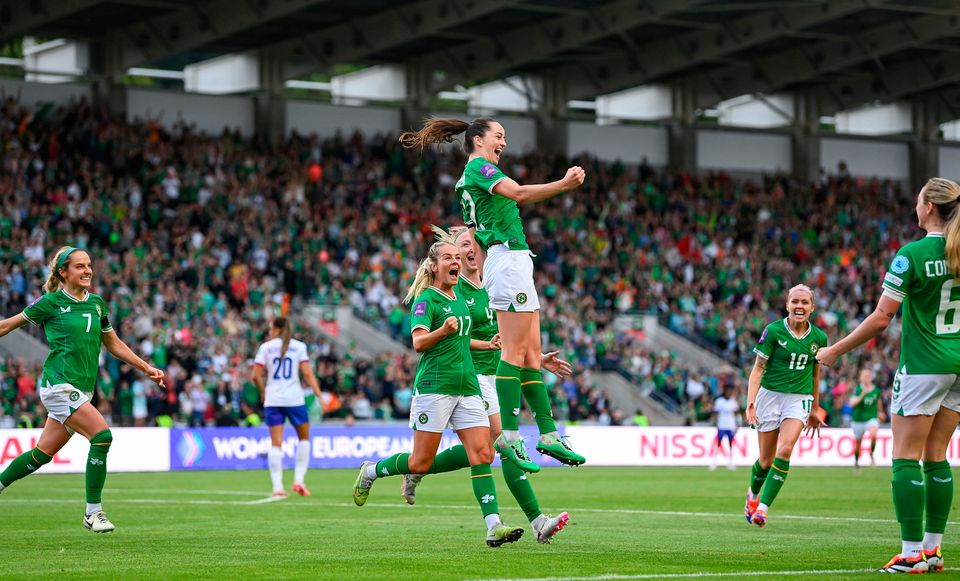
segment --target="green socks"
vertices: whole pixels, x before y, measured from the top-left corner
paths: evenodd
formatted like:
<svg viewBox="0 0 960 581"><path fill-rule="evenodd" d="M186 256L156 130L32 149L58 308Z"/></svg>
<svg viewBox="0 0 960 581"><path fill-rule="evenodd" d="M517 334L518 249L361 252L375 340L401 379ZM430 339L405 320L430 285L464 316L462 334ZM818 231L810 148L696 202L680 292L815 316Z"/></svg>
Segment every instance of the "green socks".
<svg viewBox="0 0 960 581"><path fill-rule="evenodd" d="M510 461L503 461L501 464L503 475L509 489L527 518L531 522L536 518L541 515L540 505L528 478L527 474Z"/></svg>
<svg viewBox="0 0 960 581"><path fill-rule="evenodd" d="M901 530L901 540L908 542L922 542L923 534L924 480L919 461L906 459L893 459L892 491L894 507Z"/></svg>
<svg viewBox="0 0 960 581"><path fill-rule="evenodd" d="M549 395L544 384L541 369L522 368L520 372L520 384L523 396L531 410L541 435L558 431L553 416L552 407Z"/></svg>
<svg viewBox="0 0 960 581"><path fill-rule="evenodd" d="M96 504L101 502L102 493L107 473L106 459L112 442L112 435L110 430L106 429L94 435L90 440L90 449L87 460L85 481L86 485L86 503Z"/></svg>
<svg viewBox="0 0 960 581"><path fill-rule="evenodd" d="M769 507L773 503L784 483L789 471L789 461L778 458L774 458L772 469L768 471L762 489L762 495L760 502Z"/></svg>
<svg viewBox="0 0 960 581"><path fill-rule="evenodd" d="M410 453L399 453L377 462L376 467L376 474L379 476L389 476L401 474L410 474L408 463Z"/></svg>
<svg viewBox="0 0 960 581"><path fill-rule="evenodd" d="M461 444L449 448L437 454L432 465L426 474L434 474L453 471L468 467L470 464L464 446Z"/></svg>
<svg viewBox="0 0 960 581"><path fill-rule="evenodd" d="M485 517L499 513L498 505L495 486L490 464L482 464L480 465L471 466L471 480L474 493L484 516Z"/></svg>
<svg viewBox="0 0 960 581"><path fill-rule="evenodd" d="M521 405L521 377L522 369L501 359L498 365L496 375L496 388L501 410L502 429L506 431L519 431L519 417Z"/></svg>
<svg viewBox="0 0 960 581"><path fill-rule="evenodd" d="M5 487L10 485L17 480L24 478L52 460L52 457L43 452L36 447L23 453L13 460L9 465L0 475L0 483Z"/></svg>
<svg viewBox="0 0 960 581"><path fill-rule="evenodd" d="M752 468L750 487L751 492L755 496L759 494L763 486L768 473L770 469L763 469L758 459L754 464Z"/></svg>
<svg viewBox="0 0 960 581"><path fill-rule="evenodd" d="M937 462L923 462L926 521L925 532L943 534L945 529L952 503L954 484L951 470L948 460Z"/></svg>

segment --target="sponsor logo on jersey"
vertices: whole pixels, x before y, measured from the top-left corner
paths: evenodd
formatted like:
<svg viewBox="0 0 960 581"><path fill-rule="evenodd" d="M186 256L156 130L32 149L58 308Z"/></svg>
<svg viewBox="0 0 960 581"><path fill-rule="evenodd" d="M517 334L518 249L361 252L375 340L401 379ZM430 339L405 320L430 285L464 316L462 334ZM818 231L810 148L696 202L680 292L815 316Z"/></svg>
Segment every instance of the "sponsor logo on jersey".
<svg viewBox="0 0 960 581"><path fill-rule="evenodd" d="M414 306L414 316L422 316L426 314L427 307L427 303L425 301L421 301Z"/></svg>
<svg viewBox="0 0 960 581"><path fill-rule="evenodd" d="M884 282L888 282L897 286L902 286L904 282L902 278L898 277L891 272L887 272L884 278Z"/></svg>
<svg viewBox="0 0 960 581"><path fill-rule="evenodd" d="M426 424L429 420L429 416L425 413L420 413L418 417L418 421L421 425Z"/></svg>
<svg viewBox="0 0 960 581"><path fill-rule="evenodd" d="M67 313L71 312L72 307L70 306L69 306L65 308L63 307L59 307L61 313Z"/></svg>
<svg viewBox="0 0 960 581"><path fill-rule="evenodd" d="M473 306L475 303L475 299L471 298L466 300L466 304L469 306Z"/></svg>
<svg viewBox="0 0 960 581"><path fill-rule="evenodd" d="M516 302L521 305L526 303L528 299L527 295L525 293L521 292L516 295Z"/></svg>
<svg viewBox="0 0 960 581"><path fill-rule="evenodd" d="M897 255L894 259L891 264L890 270L895 273L900 274L905 273L909 268L910 264L909 260L906 256L902 255Z"/></svg>
<svg viewBox="0 0 960 581"><path fill-rule="evenodd" d="M452 307L443 307L442 309L444 313L451 313L452 311Z"/></svg>
<svg viewBox="0 0 960 581"><path fill-rule="evenodd" d="M786 347L787 345L787 341L785 340L778 340L778 344L782 347Z"/></svg>
<svg viewBox="0 0 960 581"><path fill-rule="evenodd" d="M497 170L496 166L490 163L486 163L481 167L479 171L484 177L489 178L496 174Z"/></svg>
<svg viewBox="0 0 960 581"><path fill-rule="evenodd" d="M71 391L69 395L69 398L71 402L75 402L79 400L80 396L80 395L78 391Z"/></svg>

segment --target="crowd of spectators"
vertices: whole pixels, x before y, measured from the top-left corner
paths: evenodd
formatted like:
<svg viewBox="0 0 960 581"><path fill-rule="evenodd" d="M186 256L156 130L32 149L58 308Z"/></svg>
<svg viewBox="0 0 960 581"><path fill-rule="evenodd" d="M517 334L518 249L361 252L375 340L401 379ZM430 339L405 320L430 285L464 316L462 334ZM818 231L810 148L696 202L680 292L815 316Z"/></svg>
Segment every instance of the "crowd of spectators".
<svg viewBox="0 0 960 581"><path fill-rule="evenodd" d="M39 294L49 256L65 242L89 249L96 263L95 290L106 299L115 328L135 349L167 372L169 389L162 393L115 360L105 362L98 389L98 403L118 425L151 425L159 420L223 423L244 421L259 406L259 395L249 380L249 362L271 317L289 308L294 317L305 303L347 304L377 327L403 341L409 337L409 316L399 300L431 238L430 225L461 223L459 206L451 192L465 159L455 150L404 151L391 135L292 136L275 148L230 132L208 137L182 124L169 131L151 120L129 123L84 104L31 112L10 98L0 107L0 313L14 314ZM710 400L727 384L744 389L755 340L766 323L782 316L786 289L802 281L817 289L815 321L834 340L874 308L885 267L899 246L917 236L910 194L892 182L856 179L842 171L812 183L798 183L778 175L750 182L716 172L698 176L602 162L585 155L572 160L533 155L504 157L503 170L524 184L555 180L571 162L584 166L589 178L582 189L522 210L530 244L535 249L544 349L559 349L583 374L551 384L558 415L577 421L624 423L623 413L610 409L607 394L591 380L589 370L616 370L685 410L692 421L701 421ZM415 359L408 355L386 355L375 361L340 352L307 325L297 331L310 347L326 398L316 406L326 413L357 419L405 417ZM613 330L617 315L656 313L667 326L724 355L733 365L725 370L695 370L680 365L672 355L643 345L636 333ZM9 360L0 364L4 423L37 421L36 367ZM842 373L853 375L858 364L874 366L883 385L896 364L897 330L869 344ZM832 370L823 377L830 394L843 379Z"/></svg>

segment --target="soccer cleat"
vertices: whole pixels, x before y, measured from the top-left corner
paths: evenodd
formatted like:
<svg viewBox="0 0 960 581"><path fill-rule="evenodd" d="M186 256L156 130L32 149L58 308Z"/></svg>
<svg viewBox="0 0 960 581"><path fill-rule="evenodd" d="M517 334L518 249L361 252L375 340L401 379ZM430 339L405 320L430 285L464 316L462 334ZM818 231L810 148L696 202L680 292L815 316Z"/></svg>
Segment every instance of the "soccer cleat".
<svg viewBox="0 0 960 581"><path fill-rule="evenodd" d="M573 466L578 466L585 463L585 458L572 450L566 437L559 437L546 435L542 435L537 443L536 450L543 454L553 457L562 463Z"/></svg>
<svg viewBox="0 0 960 581"><path fill-rule="evenodd" d="M401 486L402 497L406 504L411 505L415 504L416 489L423 478L423 474L404 474Z"/></svg>
<svg viewBox="0 0 960 581"><path fill-rule="evenodd" d="M540 471L540 466L530 460L525 448L522 438L509 442L501 434L494 443L495 450L500 454L502 459L511 462L525 472L532 473L536 473Z"/></svg>
<svg viewBox="0 0 960 581"><path fill-rule="evenodd" d="M516 542L522 537L524 530L522 527L511 527L501 523L488 531L486 542L489 547L499 547L504 544Z"/></svg>
<svg viewBox="0 0 960 581"><path fill-rule="evenodd" d="M765 510L759 509L752 514L751 519L751 523L761 527L765 526L767 518L767 514Z"/></svg>
<svg viewBox="0 0 960 581"><path fill-rule="evenodd" d="M273 490L271 497L285 498L289 496L287 492L283 489Z"/></svg>
<svg viewBox="0 0 960 581"><path fill-rule="evenodd" d="M942 555L941 548L938 546L929 551L925 550L923 551L923 555L928 565L928 570L931 572L938 572L944 570L944 560Z"/></svg>
<svg viewBox="0 0 960 581"><path fill-rule="evenodd" d="M755 511L756 511L759 504L759 498L751 500L748 493L745 504L744 511L744 515L746 519L747 524L752 524L752 518Z"/></svg>
<svg viewBox="0 0 960 581"><path fill-rule="evenodd" d="M300 495L300 496L307 497L311 496L310 492L303 483L299 483L292 486L292 491Z"/></svg>
<svg viewBox="0 0 960 581"><path fill-rule="evenodd" d="M912 558L903 557L902 555L896 555L878 572L889 573L906 573L917 574L926 573L929 569L928 562L925 560L923 552L919 555Z"/></svg>
<svg viewBox="0 0 960 581"><path fill-rule="evenodd" d="M355 504L358 506L363 506L367 500L371 488L374 481L366 476L366 468L375 464L372 462L366 461L361 464L359 473L355 482L353 495Z"/></svg>
<svg viewBox="0 0 960 581"><path fill-rule="evenodd" d="M83 522L85 528L95 533L108 533L114 531L115 527L105 514L103 511L98 511L90 515L85 515Z"/></svg>
<svg viewBox="0 0 960 581"><path fill-rule="evenodd" d="M536 534L538 543L543 544L549 544L551 538L565 528L569 521L569 513L563 512L556 517L551 517L545 514L539 527L535 526L532 528Z"/></svg>

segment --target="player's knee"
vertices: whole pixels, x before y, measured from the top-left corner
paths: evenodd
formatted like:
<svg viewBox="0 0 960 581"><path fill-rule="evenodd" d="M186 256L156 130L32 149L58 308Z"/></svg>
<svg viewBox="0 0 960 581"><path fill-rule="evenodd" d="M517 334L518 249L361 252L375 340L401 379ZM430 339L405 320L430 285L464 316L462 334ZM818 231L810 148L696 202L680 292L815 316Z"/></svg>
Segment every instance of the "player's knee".
<svg viewBox="0 0 960 581"><path fill-rule="evenodd" d="M776 457L785 460L789 461L792 454L793 446L784 444L777 447Z"/></svg>
<svg viewBox="0 0 960 581"><path fill-rule="evenodd" d="M428 472L433 463L434 459L432 458L423 458L411 456L408 460L408 468L412 474L423 474Z"/></svg>
<svg viewBox="0 0 960 581"><path fill-rule="evenodd" d="M90 440L91 446L96 446L108 452L113 440L111 430L108 428L94 435Z"/></svg>
<svg viewBox="0 0 960 581"><path fill-rule="evenodd" d="M476 450L474 455L476 459L476 464L491 464L494 459L494 454L492 446L485 446Z"/></svg>

